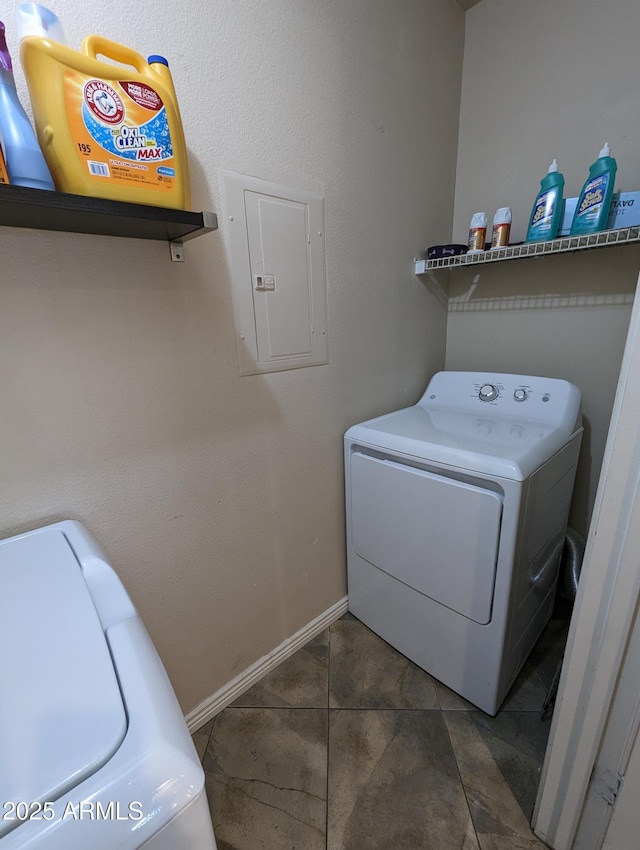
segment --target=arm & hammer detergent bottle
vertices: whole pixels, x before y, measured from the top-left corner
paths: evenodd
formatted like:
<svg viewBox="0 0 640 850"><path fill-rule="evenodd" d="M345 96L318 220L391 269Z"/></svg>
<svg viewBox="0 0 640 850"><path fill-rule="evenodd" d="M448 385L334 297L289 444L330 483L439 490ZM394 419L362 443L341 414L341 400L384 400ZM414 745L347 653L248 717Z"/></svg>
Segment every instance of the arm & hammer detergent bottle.
<svg viewBox="0 0 640 850"><path fill-rule="evenodd" d="M57 188L70 193L177 209L190 209L191 199L187 153L179 110L169 69L165 64L150 64L143 56L127 47L97 35L85 37L81 53L67 47L60 23L53 13L35 2L19 5L18 19L21 38L20 55L31 99L38 138ZM101 61L99 55L120 64Z"/></svg>

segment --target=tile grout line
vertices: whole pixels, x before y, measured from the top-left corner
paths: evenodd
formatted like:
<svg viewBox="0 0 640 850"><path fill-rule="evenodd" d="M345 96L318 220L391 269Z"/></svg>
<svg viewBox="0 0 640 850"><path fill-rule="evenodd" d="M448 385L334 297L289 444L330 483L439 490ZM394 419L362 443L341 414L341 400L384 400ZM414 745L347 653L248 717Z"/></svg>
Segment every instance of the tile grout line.
<svg viewBox="0 0 640 850"><path fill-rule="evenodd" d="M327 693L326 712L327 722L326 753L326 793L325 816L325 850L328 850L329 824L329 769L330 747L330 698L331 676L331 644L333 623L328 626L327 675Z"/></svg>
<svg viewBox="0 0 640 850"><path fill-rule="evenodd" d="M205 747L204 747L202 756L200 760L202 766L209 746L210 741L212 736L216 718L214 716L211 726Z"/></svg>
<svg viewBox="0 0 640 850"><path fill-rule="evenodd" d="M471 823L476 840L477 846L480 850L482 850L482 846L472 814L469 800L459 765L458 758L449 730L446 720L445 713L442 709L440 712L450 747L454 757L456 768L466 804L470 823Z"/></svg>

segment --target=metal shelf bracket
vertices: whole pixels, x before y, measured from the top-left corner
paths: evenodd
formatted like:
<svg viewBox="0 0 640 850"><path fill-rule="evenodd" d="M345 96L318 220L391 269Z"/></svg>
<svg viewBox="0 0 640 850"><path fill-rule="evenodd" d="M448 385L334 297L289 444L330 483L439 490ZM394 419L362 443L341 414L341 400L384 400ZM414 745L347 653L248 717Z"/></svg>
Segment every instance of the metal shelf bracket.
<svg viewBox="0 0 640 850"><path fill-rule="evenodd" d="M203 226L185 235L179 239L170 240L169 244L171 259L172 262L185 262L183 242L187 240L192 239L205 233L213 231L218 228L217 217L215 213L204 211L201 213L203 221Z"/></svg>
<svg viewBox="0 0 640 850"><path fill-rule="evenodd" d="M172 262L184 262L184 257L183 240L174 240L169 242L170 253Z"/></svg>

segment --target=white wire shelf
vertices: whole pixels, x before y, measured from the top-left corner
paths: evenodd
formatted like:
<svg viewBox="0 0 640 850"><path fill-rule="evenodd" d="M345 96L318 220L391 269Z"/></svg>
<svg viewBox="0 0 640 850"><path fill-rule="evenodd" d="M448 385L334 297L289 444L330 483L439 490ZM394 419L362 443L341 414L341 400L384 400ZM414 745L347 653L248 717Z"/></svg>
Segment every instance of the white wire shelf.
<svg viewBox="0 0 640 850"><path fill-rule="evenodd" d="M595 248L634 243L640 242L640 227L632 227L605 231L583 236L569 236L543 242L527 243L470 254L466 254L431 260L415 259L415 274L423 274L429 271L446 268L465 267L535 256L543 256Z"/></svg>

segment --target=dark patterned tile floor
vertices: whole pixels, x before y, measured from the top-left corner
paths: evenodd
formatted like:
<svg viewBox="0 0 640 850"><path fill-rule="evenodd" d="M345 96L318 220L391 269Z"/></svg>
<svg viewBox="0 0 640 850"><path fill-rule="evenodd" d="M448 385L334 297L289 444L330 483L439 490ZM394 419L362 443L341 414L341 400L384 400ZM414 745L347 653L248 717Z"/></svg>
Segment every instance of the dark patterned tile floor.
<svg viewBox="0 0 640 850"><path fill-rule="evenodd" d="M529 827L551 720L541 720L541 711L553 674L561 659L569 623L552 619L496 717L489 717L407 660L351 615L345 615L280 665L192 736L204 767L218 850L467 850L533 850L544 847Z"/></svg>

